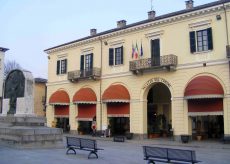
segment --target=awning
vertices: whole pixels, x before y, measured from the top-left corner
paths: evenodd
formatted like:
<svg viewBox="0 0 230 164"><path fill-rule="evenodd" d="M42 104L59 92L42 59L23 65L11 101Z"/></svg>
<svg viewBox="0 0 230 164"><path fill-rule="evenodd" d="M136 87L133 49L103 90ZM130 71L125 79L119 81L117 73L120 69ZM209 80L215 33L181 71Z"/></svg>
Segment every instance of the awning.
<svg viewBox="0 0 230 164"><path fill-rule="evenodd" d="M219 98L220 99L199 99L193 100L195 99L189 100L188 101L188 115L191 116L199 116L216 115L223 115L223 99Z"/></svg>
<svg viewBox="0 0 230 164"><path fill-rule="evenodd" d="M69 105L70 101L68 93L63 90L59 90L55 92L54 92L51 96L49 100L49 104L54 105Z"/></svg>
<svg viewBox="0 0 230 164"><path fill-rule="evenodd" d="M69 106L62 105L58 105L54 107L54 113L55 117L69 117Z"/></svg>
<svg viewBox="0 0 230 164"><path fill-rule="evenodd" d="M73 103L80 104L96 104L97 102L96 94L95 93L92 89L88 88L84 88L80 89L78 92L77 91L73 97Z"/></svg>
<svg viewBox="0 0 230 164"><path fill-rule="evenodd" d="M128 103L111 103L107 104L107 116L110 117L129 117L130 111L130 104Z"/></svg>
<svg viewBox="0 0 230 164"><path fill-rule="evenodd" d="M92 121L93 119L96 115L96 105L94 104L78 104L78 113L77 117L76 117L78 121Z"/></svg>
<svg viewBox="0 0 230 164"><path fill-rule="evenodd" d="M224 94L223 88L222 87L220 83L215 78L208 76L200 76L195 78L191 81L190 81L185 90L184 95L185 99L195 99L212 98L223 98Z"/></svg>
<svg viewBox="0 0 230 164"><path fill-rule="evenodd" d="M128 91L124 86L118 84L116 85L112 85L108 88L105 91L102 96L102 101L106 103L114 102L119 103L129 103L130 101L130 95Z"/></svg>

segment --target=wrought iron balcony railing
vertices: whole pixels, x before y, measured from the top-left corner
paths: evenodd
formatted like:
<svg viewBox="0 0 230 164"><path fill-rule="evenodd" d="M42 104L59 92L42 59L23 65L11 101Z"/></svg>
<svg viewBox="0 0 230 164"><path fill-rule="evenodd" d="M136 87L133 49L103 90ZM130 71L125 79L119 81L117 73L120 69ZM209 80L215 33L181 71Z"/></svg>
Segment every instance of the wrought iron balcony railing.
<svg viewBox="0 0 230 164"><path fill-rule="evenodd" d="M135 73L141 72L145 70L153 70L166 69L170 71L171 70L175 70L175 69L177 65L177 56L172 54L168 55L162 56L158 58L150 58L142 59L138 60L130 61L130 71L133 71Z"/></svg>
<svg viewBox="0 0 230 164"><path fill-rule="evenodd" d="M88 69L80 70L72 71L68 72L68 80L70 80L72 82L76 82L81 79L91 79L95 80L100 78L101 76L101 69L99 68L94 67L93 69Z"/></svg>

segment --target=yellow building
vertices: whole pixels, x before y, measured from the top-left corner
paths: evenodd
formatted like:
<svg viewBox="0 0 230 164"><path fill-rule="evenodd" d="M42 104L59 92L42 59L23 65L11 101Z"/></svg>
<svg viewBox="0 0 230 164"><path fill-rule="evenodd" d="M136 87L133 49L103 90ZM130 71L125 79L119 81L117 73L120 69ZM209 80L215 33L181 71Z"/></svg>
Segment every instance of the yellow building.
<svg viewBox="0 0 230 164"><path fill-rule="evenodd" d="M90 29L90 36L44 50L48 55L47 111L47 124L51 127L53 122L58 122L63 128L68 130L69 126L72 132L80 130L90 134L92 121L96 119L97 130L103 130L109 127L112 135L133 132L135 137L144 138L156 136L165 137L173 134L176 138L185 133L193 137L200 135L204 138L219 138L223 135L230 135L230 78L229 63L230 53L229 48L230 6L230 0L221 0L195 7L192 0L188 0L183 10L156 17L154 11L148 12L148 19L135 23L127 25L125 20L117 21L117 27L97 34L97 29Z"/></svg>
<svg viewBox="0 0 230 164"><path fill-rule="evenodd" d="M39 78L35 78L34 81L35 82L34 89L34 112L36 116L45 116L45 110L46 106L44 105L46 105L45 100L46 102L46 84L47 80L45 79Z"/></svg>

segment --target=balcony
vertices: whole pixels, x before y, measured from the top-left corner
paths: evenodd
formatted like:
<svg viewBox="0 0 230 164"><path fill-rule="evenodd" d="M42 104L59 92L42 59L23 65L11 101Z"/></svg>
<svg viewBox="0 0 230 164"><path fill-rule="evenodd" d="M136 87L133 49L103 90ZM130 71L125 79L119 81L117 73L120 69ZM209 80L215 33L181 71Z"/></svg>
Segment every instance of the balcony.
<svg viewBox="0 0 230 164"><path fill-rule="evenodd" d="M101 76L101 69L99 68L94 67L93 69L88 69L80 70L72 71L68 72L68 80L70 80L72 82L78 82L79 80L88 79L96 80L100 78Z"/></svg>
<svg viewBox="0 0 230 164"><path fill-rule="evenodd" d="M143 73L143 71L148 70L161 70L174 71L176 69L177 63L177 56L172 54L168 55L162 56L158 58L149 58L143 59L132 61L130 61L130 71L133 71L134 75L135 74Z"/></svg>

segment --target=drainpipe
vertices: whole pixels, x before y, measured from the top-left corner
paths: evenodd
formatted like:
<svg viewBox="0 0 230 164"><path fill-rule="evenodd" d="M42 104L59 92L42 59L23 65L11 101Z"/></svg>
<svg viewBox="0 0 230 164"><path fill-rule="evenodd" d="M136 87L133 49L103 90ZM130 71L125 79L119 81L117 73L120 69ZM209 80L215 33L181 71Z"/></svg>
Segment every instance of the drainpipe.
<svg viewBox="0 0 230 164"><path fill-rule="evenodd" d="M101 59L100 64L101 71L100 86L99 92L100 96L100 130L102 130L102 53L103 55L102 51L102 47L103 49L102 44L102 39L103 38L99 37L100 43L101 53L101 57L100 55Z"/></svg>
<svg viewBox="0 0 230 164"><path fill-rule="evenodd" d="M228 33L229 35L228 29L228 25L227 14L225 4L223 3L224 12L225 16L225 25L227 38L227 45L229 45L229 38Z"/></svg>
<svg viewBox="0 0 230 164"><path fill-rule="evenodd" d="M230 49L229 45L230 47L229 42L229 38L228 33L229 35L228 26L227 14L226 10L225 3L223 3L224 12L225 16L225 23L226 33L227 39L226 37L227 41L226 50L228 56L228 49ZM230 78L230 59L229 61L229 80Z"/></svg>

